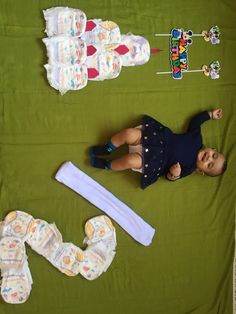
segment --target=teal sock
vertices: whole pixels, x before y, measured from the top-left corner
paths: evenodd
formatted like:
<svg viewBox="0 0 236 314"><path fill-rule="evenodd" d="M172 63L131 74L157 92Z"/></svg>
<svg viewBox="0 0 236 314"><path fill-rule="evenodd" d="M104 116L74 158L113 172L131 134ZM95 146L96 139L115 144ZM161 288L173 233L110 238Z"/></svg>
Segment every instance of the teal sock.
<svg viewBox="0 0 236 314"><path fill-rule="evenodd" d="M117 148L111 141L111 139L106 145L109 152L115 151Z"/></svg>
<svg viewBox="0 0 236 314"><path fill-rule="evenodd" d="M116 150L117 147L113 144L112 143L110 140L108 143L102 146L103 145L93 146L90 148L90 156L99 156L108 155L115 150Z"/></svg>
<svg viewBox="0 0 236 314"><path fill-rule="evenodd" d="M92 157L94 158L91 158L90 162L91 166L96 167L94 168L105 169L110 170L111 168L111 160L106 160L102 158L96 157Z"/></svg>

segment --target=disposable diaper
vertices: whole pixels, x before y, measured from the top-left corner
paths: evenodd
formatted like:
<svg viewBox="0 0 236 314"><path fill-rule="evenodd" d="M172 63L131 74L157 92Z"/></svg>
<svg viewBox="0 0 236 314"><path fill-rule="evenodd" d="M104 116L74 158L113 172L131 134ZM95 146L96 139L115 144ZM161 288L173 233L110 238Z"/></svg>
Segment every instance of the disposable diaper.
<svg viewBox="0 0 236 314"><path fill-rule="evenodd" d="M46 28L45 33L46 31L48 38L55 35L64 34L70 36L79 36L84 33L86 26L87 19L85 13L79 9L75 9L66 7L55 7L43 11L44 17L46 21Z"/></svg>

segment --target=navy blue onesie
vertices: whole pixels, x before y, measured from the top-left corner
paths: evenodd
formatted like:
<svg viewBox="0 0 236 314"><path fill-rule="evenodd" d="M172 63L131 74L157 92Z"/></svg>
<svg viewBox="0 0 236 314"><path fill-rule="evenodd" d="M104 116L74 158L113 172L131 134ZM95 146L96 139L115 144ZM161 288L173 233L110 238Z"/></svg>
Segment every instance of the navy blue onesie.
<svg viewBox="0 0 236 314"><path fill-rule="evenodd" d="M203 146L200 126L204 122L210 119L208 112L204 111L196 116L190 121L188 129L186 133L180 134L173 133L170 129L146 114L143 118L142 127L143 164L143 171L141 179L141 187L144 189L158 180L160 176L167 174L171 166L179 161L181 168L181 177L184 177L192 173L196 168L197 153Z"/></svg>

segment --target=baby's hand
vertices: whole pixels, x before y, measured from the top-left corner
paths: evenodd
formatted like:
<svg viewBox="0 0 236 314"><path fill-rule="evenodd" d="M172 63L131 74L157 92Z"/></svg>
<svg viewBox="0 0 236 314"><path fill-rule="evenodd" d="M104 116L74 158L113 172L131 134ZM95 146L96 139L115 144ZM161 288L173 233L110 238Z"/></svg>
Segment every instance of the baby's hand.
<svg viewBox="0 0 236 314"><path fill-rule="evenodd" d="M181 173L181 167L178 161L177 163L172 165L169 170L170 174L175 177L179 177Z"/></svg>
<svg viewBox="0 0 236 314"><path fill-rule="evenodd" d="M217 109L215 109L211 110L211 119L218 119L222 118L223 114L223 110L219 108Z"/></svg>

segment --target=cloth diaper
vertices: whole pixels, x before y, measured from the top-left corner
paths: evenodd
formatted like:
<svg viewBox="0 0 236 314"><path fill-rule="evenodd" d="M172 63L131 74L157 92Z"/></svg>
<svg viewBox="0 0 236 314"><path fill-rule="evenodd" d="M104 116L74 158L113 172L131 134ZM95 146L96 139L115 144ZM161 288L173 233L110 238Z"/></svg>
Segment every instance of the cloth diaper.
<svg viewBox="0 0 236 314"><path fill-rule="evenodd" d="M111 220L105 215L102 215L91 219L86 223L85 228L86 237L85 237L84 241L88 246L84 252L84 258L80 265L80 274L84 277L89 280L93 280L97 278L104 272L107 270L115 256L116 240L116 236L115 229L112 224Z"/></svg>
<svg viewBox="0 0 236 314"><path fill-rule="evenodd" d="M49 38L44 38L43 41L46 46L47 50L48 60L49 64L54 65L66 65L68 66L76 64L82 64L85 62L87 55L87 48L85 42L79 38L75 37L57 36Z"/></svg>
<svg viewBox="0 0 236 314"><path fill-rule="evenodd" d="M116 253L112 250L107 250L107 249L103 242L98 242L87 247L84 252L84 259L80 264L80 274L85 278L88 280L93 280L98 278L101 274L107 270L111 263Z"/></svg>
<svg viewBox="0 0 236 314"><path fill-rule="evenodd" d="M79 272L79 264L80 260L83 260L83 251L72 243L64 243L60 232L57 228L55 224L50 224L43 220L39 219L35 219L32 225L30 230L30 234L26 242L31 246L31 248L39 254L43 256L52 264L59 270L69 276L76 276Z"/></svg>
<svg viewBox="0 0 236 314"><path fill-rule="evenodd" d="M39 219L35 219L29 231L29 236L26 241L31 247L34 251L48 259L52 256L57 249L58 249L62 242L62 236L55 224L50 224L47 222L43 220Z"/></svg>
<svg viewBox="0 0 236 314"><path fill-rule="evenodd" d="M81 35L81 39L84 40L87 45L95 44L106 45L118 45L121 41L121 37L120 30L117 24L111 21L103 21L100 19L93 19L87 21L85 32Z"/></svg>
<svg viewBox="0 0 236 314"><path fill-rule="evenodd" d="M47 77L49 84L63 95L69 90L80 90L86 86L88 79L100 81L107 79L114 79L120 74L122 66L132 66L141 65L149 61L150 55L150 46L148 41L143 37L130 34L125 35L121 35L119 26L114 21L104 21L100 19L93 19L87 20L85 13L78 9L63 7L53 7L43 11L46 24L45 32L49 38L44 38L43 41L47 48L48 64L44 65L47 72Z"/></svg>
<svg viewBox="0 0 236 314"><path fill-rule="evenodd" d="M63 273L64 273L68 276L74 276L78 274L80 270L80 263L84 258L84 254L82 250L78 247L71 243L62 243L59 247L50 258L49 261L57 268Z"/></svg>
<svg viewBox="0 0 236 314"><path fill-rule="evenodd" d="M54 224L50 224L43 220L39 219L35 219L29 232L29 236L26 242L30 245L33 250L42 255L59 270L69 276L74 276L79 273L87 279L89 280L93 280L100 276L110 265L115 255L114 251L116 246L115 230L109 218L104 216L100 216L89 220L86 225L86 234L87 236L84 241L89 246L83 251L78 247L71 243L64 243L60 233Z"/></svg>
<svg viewBox="0 0 236 314"><path fill-rule="evenodd" d="M24 242L19 238L13 237L5 237L0 240L0 264L1 272L2 272L9 269L21 269L26 259L26 255Z"/></svg>
<svg viewBox="0 0 236 314"><path fill-rule="evenodd" d="M1 224L0 255L0 266L2 279L1 284L1 296L5 302L15 304L24 303L30 295L32 283L33 283L27 260L25 248L25 242L30 245L33 250L44 257L55 267L60 271L68 276L75 276L80 273L83 277L89 280L93 280L99 277L110 265L115 255L116 241L115 230L110 219L103 215L91 219L86 223L85 228L86 237L83 242L88 245L84 251L72 243L67 243L63 242L62 236L55 224L51 224L41 219L36 219L24 212L19 211L15 211L8 214Z"/></svg>
<svg viewBox="0 0 236 314"><path fill-rule="evenodd" d="M30 271L28 265L26 259L21 270L9 269L5 271L2 271L1 290L1 295L4 301L8 303L14 304L18 304L23 303L27 300L30 294L31 290L32 283L33 283Z"/></svg>
<svg viewBox="0 0 236 314"><path fill-rule="evenodd" d="M28 232L30 227L33 222L34 218L30 215L24 212L20 211L11 211L5 218L0 227L0 237L13 236L14 236L23 240L25 240L28 236Z"/></svg>
<svg viewBox="0 0 236 314"><path fill-rule="evenodd" d="M79 90L86 86L87 85L88 75L87 66L83 64L84 65L78 65L78 64L71 66L53 66L49 64L44 65L47 71L47 77L50 85L54 88L60 91L61 95L65 93L69 90Z"/></svg>
<svg viewBox="0 0 236 314"><path fill-rule="evenodd" d="M108 217L102 215L91 219L86 223L85 228L86 237L83 242L87 244L87 248L83 250L71 243L61 243L59 247L53 252L48 260L63 273L69 276L74 276L80 273L85 278L89 280L93 280L97 278L108 269L115 255L116 240L115 231L111 221Z"/></svg>
<svg viewBox="0 0 236 314"><path fill-rule="evenodd" d="M30 294L32 283L32 279L30 271L28 265L24 242L21 238L13 237L9 237L7 236L0 239L0 266L2 279L1 282L1 295L4 301L8 303L16 304L23 303L27 300ZM6 218L10 218L9 214Z"/></svg>
<svg viewBox="0 0 236 314"><path fill-rule="evenodd" d="M141 36L140 36L129 34L125 35L121 35L121 43L127 47L129 51L121 56L122 64L124 66L135 66L144 64L148 62L150 58L150 46L148 40Z"/></svg>
<svg viewBox="0 0 236 314"><path fill-rule="evenodd" d="M112 238L115 241L109 244L108 248L114 249L114 248L116 244L115 229L109 217L108 217L104 215L101 215L94 218L88 220L85 225L85 232L87 237L84 239L84 243L88 244L86 245L91 245L92 243L96 243L102 240L105 244L107 242L106 239Z"/></svg>
<svg viewBox="0 0 236 314"><path fill-rule="evenodd" d="M80 36L85 31L87 19L85 13L79 9L75 9L66 7L55 7L43 11L44 17L46 21L46 28L45 32L46 32L48 37L56 35L62 34L70 36Z"/></svg>
<svg viewBox="0 0 236 314"><path fill-rule="evenodd" d="M120 55L114 51L105 51L102 53L97 53L91 56L88 56L85 62L86 65L88 69L95 69L96 73L97 74L93 76L89 75L89 80L99 80L112 79L116 78L119 74L121 70L122 66Z"/></svg>

